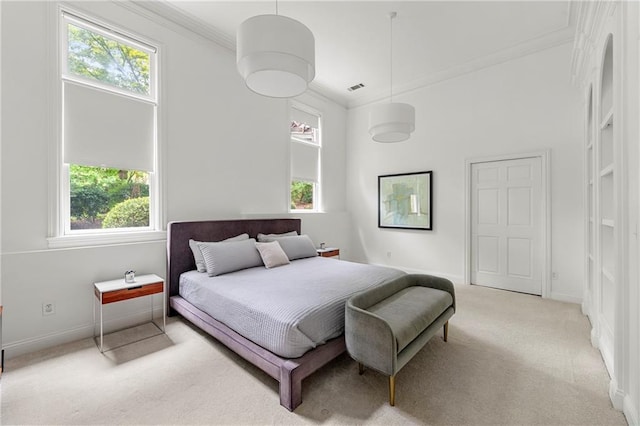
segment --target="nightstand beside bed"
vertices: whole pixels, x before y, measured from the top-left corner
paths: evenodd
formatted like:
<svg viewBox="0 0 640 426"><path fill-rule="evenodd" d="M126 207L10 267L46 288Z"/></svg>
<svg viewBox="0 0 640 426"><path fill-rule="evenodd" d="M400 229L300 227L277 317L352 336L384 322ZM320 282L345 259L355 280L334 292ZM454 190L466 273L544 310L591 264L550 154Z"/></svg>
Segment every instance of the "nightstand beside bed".
<svg viewBox="0 0 640 426"><path fill-rule="evenodd" d="M340 249L338 248L330 248L332 247L327 248L317 249L318 256L330 258L331 257L335 257L340 258Z"/></svg>
<svg viewBox="0 0 640 426"><path fill-rule="evenodd" d="M94 293L96 298L94 300L94 336L95 338L96 316L95 301L99 302L100 320L99 345L100 352L104 352L104 332L103 305L161 293L163 294L163 304L162 332L166 332L166 312L165 293L165 284L162 278L154 274L136 276L134 283L125 282L124 278L114 280L94 283ZM153 319L153 303L152 305L152 315L151 322L160 329Z"/></svg>

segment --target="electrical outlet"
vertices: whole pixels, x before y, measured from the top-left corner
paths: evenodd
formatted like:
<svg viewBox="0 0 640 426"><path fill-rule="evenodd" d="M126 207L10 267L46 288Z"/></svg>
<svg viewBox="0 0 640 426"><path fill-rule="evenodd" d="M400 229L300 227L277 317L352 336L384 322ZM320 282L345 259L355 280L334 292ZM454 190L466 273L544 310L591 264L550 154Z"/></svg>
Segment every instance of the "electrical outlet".
<svg viewBox="0 0 640 426"><path fill-rule="evenodd" d="M558 273L556 272L552 272L552 279L557 280L558 278Z"/></svg>
<svg viewBox="0 0 640 426"><path fill-rule="evenodd" d="M42 315L45 316L51 315L55 314L55 304L52 302L44 302L42 305Z"/></svg>
<svg viewBox="0 0 640 426"><path fill-rule="evenodd" d="M388 251L387 253L387 257L390 258L391 258L391 254L392 255L391 251Z"/></svg>

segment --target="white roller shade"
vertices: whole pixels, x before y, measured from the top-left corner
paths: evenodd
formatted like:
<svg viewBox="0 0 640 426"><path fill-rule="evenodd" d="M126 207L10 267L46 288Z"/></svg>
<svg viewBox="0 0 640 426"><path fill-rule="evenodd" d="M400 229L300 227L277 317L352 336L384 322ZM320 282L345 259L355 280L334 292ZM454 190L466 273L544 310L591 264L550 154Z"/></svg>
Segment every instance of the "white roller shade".
<svg viewBox="0 0 640 426"><path fill-rule="evenodd" d="M304 123L313 128L319 128L319 119L317 116L305 112L296 108L291 108L291 120L300 123Z"/></svg>
<svg viewBox="0 0 640 426"><path fill-rule="evenodd" d="M294 143L291 144L291 172L293 180L300 180L317 183L318 178L319 149L317 146L301 143Z"/></svg>
<svg viewBox="0 0 640 426"><path fill-rule="evenodd" d="M64 163L90 166L101 166L129 170L154 171L154 142L155 108L153 104L136 99L64 81Z"/></svg>

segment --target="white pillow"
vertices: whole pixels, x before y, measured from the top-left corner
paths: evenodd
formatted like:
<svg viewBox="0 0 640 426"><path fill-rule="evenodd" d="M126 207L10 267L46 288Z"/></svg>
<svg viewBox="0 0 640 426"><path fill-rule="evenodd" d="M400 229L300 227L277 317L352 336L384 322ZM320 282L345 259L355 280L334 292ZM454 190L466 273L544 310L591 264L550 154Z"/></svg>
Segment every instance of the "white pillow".
<svg viewBox="0 0 640 426"><path fill-rule="evenodd" d="M277 241L271 242L256 242L255 245L258 250L266 268L273 268L279 266L285 265L290 263L289 259Z"/></svg>
<svg viewBox="0 0 640 426"><path fill-rule="evenodd" d="M289 236L276 239L289 259L292 260L317 256L317 251L311 239L307 235Z"/></svg>
<svg viewBox="0 0 640 426"><path fill-rule="evenodd" d="M262 266L263 262L255 245L256 239L248 239L248 240L224 242L212 243L197 243L202 253L206 267L206 270L209 276L215 276L257 266Z"/></svg>
<svg viewBox="0 0 640 426"><path fill-rule="evenodd" d="M198 244L204 242L197 241L190 238L189 245L193 254L196 266L197 271L202 273L207 272L206 267L203 256ZM227 242L230 241L240 241L249 239L249 234L245 233L221 241Z"/></svg>
<svg viewBox="0 0 640 426"><path fill-rule="evenodd" d="M258 233L257 238L259 242L270 242L283 237L292 236L297 236L298 234L295 230L279 234L268 234Z"/></svg>

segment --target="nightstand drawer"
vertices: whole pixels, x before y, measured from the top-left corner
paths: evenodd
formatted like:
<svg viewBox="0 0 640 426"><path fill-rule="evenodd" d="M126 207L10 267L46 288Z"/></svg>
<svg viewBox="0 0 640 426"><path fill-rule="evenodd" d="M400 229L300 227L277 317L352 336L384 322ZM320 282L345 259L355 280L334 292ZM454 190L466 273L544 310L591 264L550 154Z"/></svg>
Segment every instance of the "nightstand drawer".
<svg viewBox="0 0 640 426"><path fill-rule="evenodd" d="M103 293L102 296L102 304L106 304L154 294L163 293L163 282L158 282L125 289L116 290ZM96 295L99 299L99 293L96 289Z"/></svg>
<svg viewBox="0 0 640 426"><path fill-rule="evenodd" d="M327 248L325 249L318 249L317 252L319 256L324 257L339 257L340 255L340 249L338 248Z"/></svg>

